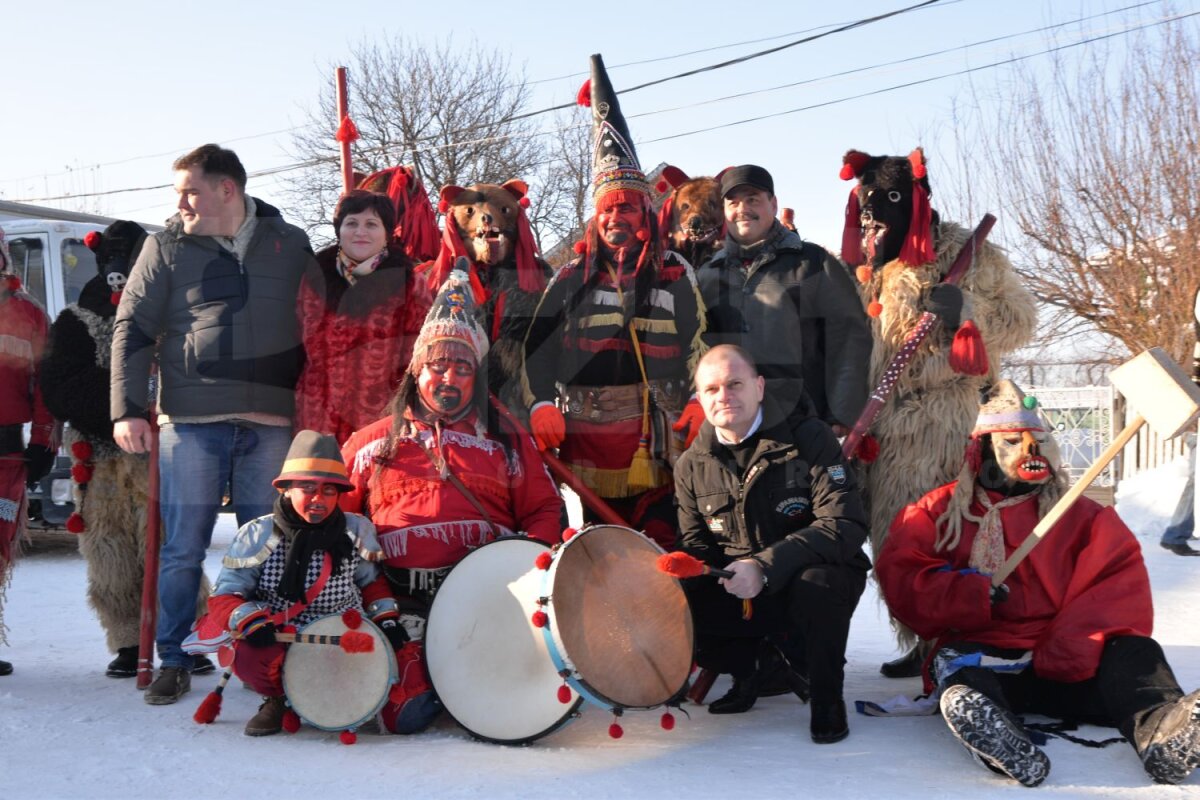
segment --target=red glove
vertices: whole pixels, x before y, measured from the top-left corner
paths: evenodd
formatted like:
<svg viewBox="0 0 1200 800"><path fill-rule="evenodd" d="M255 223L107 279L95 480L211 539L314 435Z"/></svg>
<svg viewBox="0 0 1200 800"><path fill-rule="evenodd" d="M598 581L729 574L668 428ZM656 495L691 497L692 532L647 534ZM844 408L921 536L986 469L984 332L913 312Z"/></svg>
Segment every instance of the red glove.
<svg viewBox="0 0 1200 800"><path fill-rule="evenodd" d="M690 446L698 433L702 424L705 420L705 416L697 399L693 396L682 411L679 418L672 426L673 431L685 434L685 447Z"/></svg>
<svg viewBox="0 0 1200 800"><path fill-rule="evenodd" d="M534 409L531 414L530 421L531 432L539 449L543 451L558 447L565 438L565 419L561 412L558 408L551 404L545 404Z"/></svg>

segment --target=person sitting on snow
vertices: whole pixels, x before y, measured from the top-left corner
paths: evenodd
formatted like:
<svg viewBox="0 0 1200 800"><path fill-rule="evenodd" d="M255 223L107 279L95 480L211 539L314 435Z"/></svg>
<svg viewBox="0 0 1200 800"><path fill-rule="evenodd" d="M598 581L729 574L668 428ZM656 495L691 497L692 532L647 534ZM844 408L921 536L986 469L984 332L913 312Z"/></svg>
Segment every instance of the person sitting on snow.
<svg viewBox="0 0 1200 800"><path fill-rule="evenodd" d="M400 677L380 715L385 728L394 733L416 733L430 725L441 708L428 680L421 645L424 617L441 578L473 549L496 538L523 533L552 545L561 541L561 501L529 435L502 423L488 404L486 376L476 373L486 362L488 340L463 260L440 290L414 346L412 362L392 402L390 415L352 434L341 451L350 469L351 490L341 497L342 509L367 514L378 528L386 574L402 607L402 623L414 641L401 654Z"/></svg>
<svg viewBox="0 0 1200 800"><path fill-rule="evenodd" d="M201 632L227 629L235 635L233 670L249 687L263 695L265 700L245 728L246 736L269 736L281 731L286 710L281 669L288 645L275 641L277 628L298 628L320 617L357 608L378 624L394 648L400 649L407 640L389 587L375 562L382 556L372 523L362 516L341 511L337 497L352 488L334 437L305 429L296 435L274 486L280 490L273 513L244 524L229 548L209 604L209 615L196 626Z"/></svg>
<svg viewBox="0 0 1200 800"><path fill-rule="evenodd" d="M995 385L980 412L959 478L902 509L893 522L875 571L882 591L895 616L933 644L933 655L926 663L926 688L939 692L941 712L951 731L984 766L1028 786L1037 786L1049 773L1050 762L1014 715L1028 713L1117 727L1137 752L1146 772L1157 782L1177 784L1200 765L1200 690L1184 695L1151 632L1153 615L1149 579L1138 542L1114 510L1080 497L1002 584L993 588L991 578L1067 488L1055 445L1035 410L1037 402L1008 380Z"/></svg>

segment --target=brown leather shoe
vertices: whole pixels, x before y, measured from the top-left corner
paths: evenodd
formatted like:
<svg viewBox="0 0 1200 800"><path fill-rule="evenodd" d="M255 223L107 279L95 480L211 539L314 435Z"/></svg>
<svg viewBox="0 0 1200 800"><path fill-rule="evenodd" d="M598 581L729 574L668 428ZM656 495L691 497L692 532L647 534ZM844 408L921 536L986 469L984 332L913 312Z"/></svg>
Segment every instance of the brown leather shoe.
<svg viewBox="0 0 1200 800"><path fill-rule="evenodd" d="M258 711L247 723L243 733L248 736L265 736L277 734L282 730L282 721L286 709L285 698L281 696L275 697L264 697L264 701L260 706Z"/></svg>
<svg viewBox="0 0 1200 800"><path fill-rule="evenodd" d="M182 695L190 690L190 675L188 669L180 667L163 667L156 678L146 691L143 699L147 704L158 705L172 704L178 701Z"/></svg>

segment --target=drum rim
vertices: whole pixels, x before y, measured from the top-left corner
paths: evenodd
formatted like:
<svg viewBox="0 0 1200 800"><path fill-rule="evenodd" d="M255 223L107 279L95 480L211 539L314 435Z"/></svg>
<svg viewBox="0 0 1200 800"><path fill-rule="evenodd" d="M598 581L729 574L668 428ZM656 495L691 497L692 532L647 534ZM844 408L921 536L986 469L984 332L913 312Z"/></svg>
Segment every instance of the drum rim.
<svg viewBox="0 0 1200 800"><path fill-rule="evenodd" d="M392 656L387 659L389 680L380 700L373 710L354 723L342 726L327 726L312 721L294 707L287 691L286 655L281 672L285 698L289 707L304 723L313 728L327 732L356 731L379 713L388 700L389 690L398 681L398 671L395 656L389 652ZM364 616L361 620L360 631L363 624L371 627L376 633L375 643L384 645L391 652L391 647L381 629L372 621ZM345 611L320 616L297 628L297 633L302 633L315 623L330 617L340 617Z"/></svg>
<svg viewBox="0 0 1200 800"><path fill-rule="evenodd" d="M667 552L645 533L626 526L607 523L594 523L582 528L553 553L552 562L543 577L543 597L548 598L550 611L547 624L542 630L552 659L568 674L565 679L579 695L600 708L605 708L614 713L619 713L628 709L652 709L667 705L671 698L653 706L629 706L615 701L593 687L581 674L569 656L559 630L553 602L553 584L562 553L575 542L591 531L602 528L615 528L629 532L641 537L662 553ZM672 697L678 696L688 684L690 674L684 677L683 683ZM693 663L695 656L695 639L693 630L692 655Z"/></svg>
<svg viewBox="0 0 1200 800"><path fill-rule="evenodd" d="M461 722L442 699L433 671L429 670L430 683L446 714L463 730L474 739L491 744L519 746L527 746L555 732L581 715L580 708L585 699L577 690L574 702L563 706L565 710L563 715L547 728L537 733L518 739L504 739L486 736L475 731ZM546 550L552 549L546 543L528 536L508 536L492 540L474 549L452 567L446 576L446 581L457 567L471 555L489 546L508 541L526 541L537 545ZM426 623L426 638L432 624L437 598L435 594Z"/></svg>

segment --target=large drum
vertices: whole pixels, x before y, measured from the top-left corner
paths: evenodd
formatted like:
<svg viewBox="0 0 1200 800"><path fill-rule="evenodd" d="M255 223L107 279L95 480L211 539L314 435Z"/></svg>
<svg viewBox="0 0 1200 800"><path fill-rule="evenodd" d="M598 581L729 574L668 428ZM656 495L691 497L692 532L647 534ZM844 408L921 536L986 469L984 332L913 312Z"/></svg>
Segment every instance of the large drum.
<svg viewBox="0 0 1200 800"><path fill-rule="evenodd" d="M694 641L691 614L679 581L657 570L656 561L663 552L653 541L638 532L612 524L587 527L559 547L543 577L540 604L544 613L542 633L555 667L573 689L591 702L618 712L626 708L648 708L667 703L683 690L692 666Z"/></svg>
<svg viewBox="0 0 1200 800"><path fill-rule="evenodd" d="M282 669L284 689L289 705L304 722L319 729L331 731L354 730L373 717L386 702L390 686L397 680L396 658L389 641L374 624L364 618L357 631L371 635L376 644L371 652L348 653L333 645L294 643L288 649ZM349 630L338 614L318 618L300 629L298 633L338 636Z"/></svg>
<svg viewBox="0 0 1200 800"><path fill-rule="evenodd" d="M572 692L563 704L557 694L564 681L554 666L541 632L531 625L528 618L540 595L543 573L533 565L538 555L547 551L546 544L523 538L502 538L489 543L470 553L452 569L440 586L431 607L425 635L425 655L432 685L448 713L467 731L481 740L510 744L527 744L558 729L575 715L582 700Z"/></svg>

